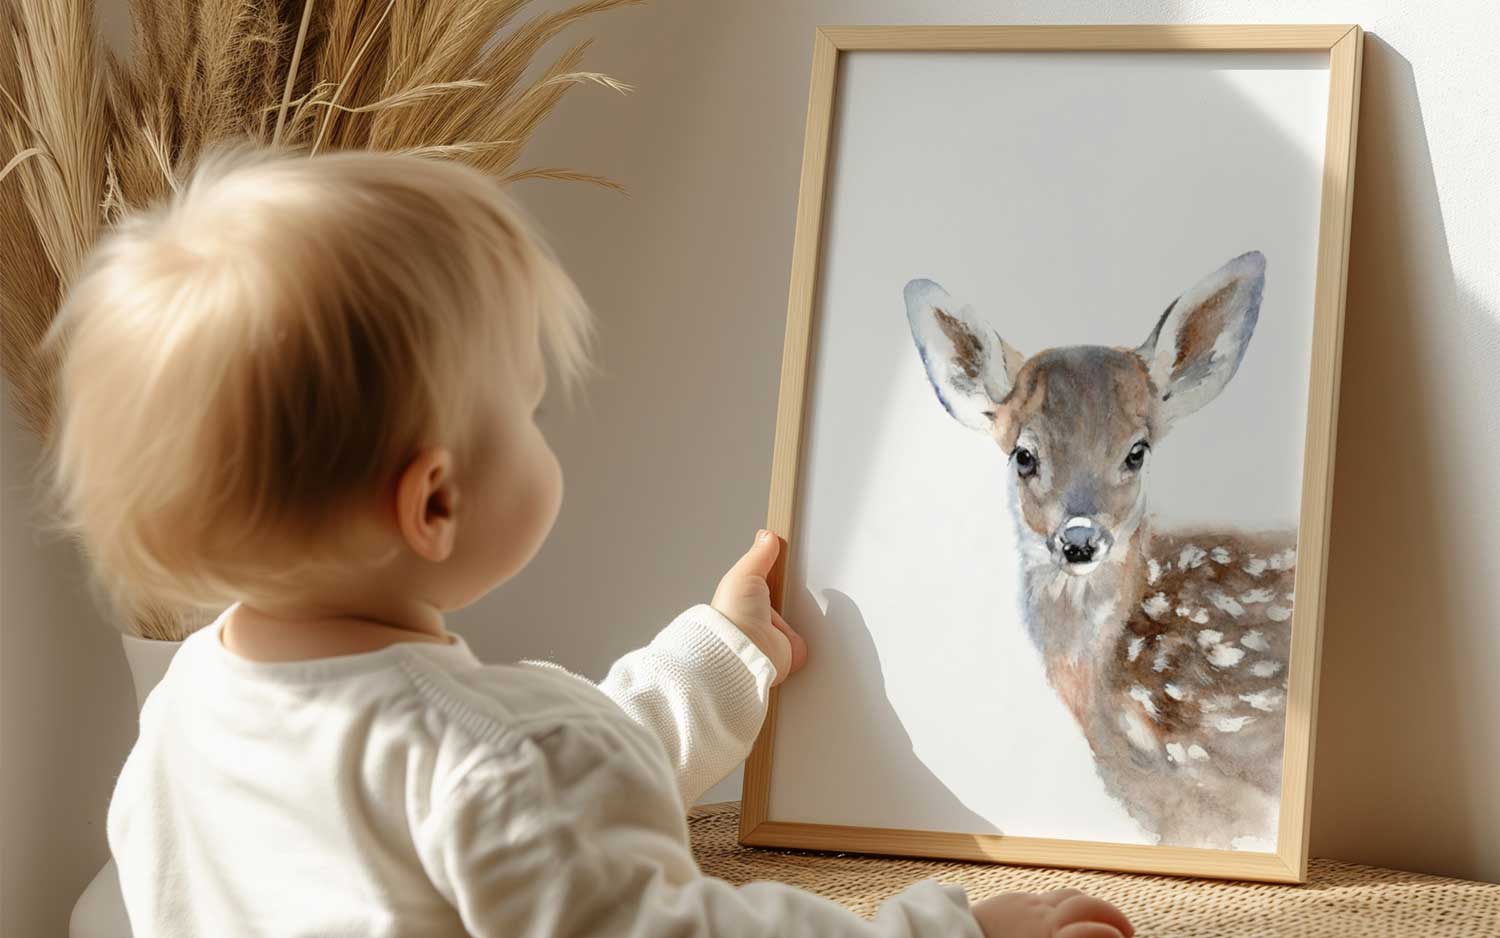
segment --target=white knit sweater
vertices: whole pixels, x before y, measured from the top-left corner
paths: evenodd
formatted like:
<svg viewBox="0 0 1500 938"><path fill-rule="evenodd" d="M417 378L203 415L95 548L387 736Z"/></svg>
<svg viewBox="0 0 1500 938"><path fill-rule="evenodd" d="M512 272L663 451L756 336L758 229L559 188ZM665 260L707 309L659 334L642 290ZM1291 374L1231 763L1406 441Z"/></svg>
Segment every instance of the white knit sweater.
<svg viewBox="0 0 1500 938"><path fill-rule="evenodd" d="M135 938L179 936L310 938L409 936L882 936L979 934L961 889L922 882L889 902L873 923L808 893L770 882L738 887L701 876L689 851L683 808L743 759L763 719L773 666L736 627L706 605L686 611L648 646L620 660L598 687L553 665L483 666L460 639L453 644L402 643L375 652L294 663L255 663L231 654L219 641L221 619L188 639L143 710L140 737L120 776L110 809L108 829Z"/></svg>

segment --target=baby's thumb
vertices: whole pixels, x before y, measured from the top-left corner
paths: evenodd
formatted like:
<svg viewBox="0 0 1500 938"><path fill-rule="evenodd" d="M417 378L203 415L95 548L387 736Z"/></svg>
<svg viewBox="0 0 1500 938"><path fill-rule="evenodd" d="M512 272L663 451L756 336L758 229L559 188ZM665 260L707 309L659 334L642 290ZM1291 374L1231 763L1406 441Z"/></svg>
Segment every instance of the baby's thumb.
<svg viewBox="0 0 1500 938"><path fill-rule="evenodd" d="M780 550L779 539L770 532L763 529L757 533L756 538L749 550L736 562L729 572L730 575L767 577L774 565Z"/></svg>

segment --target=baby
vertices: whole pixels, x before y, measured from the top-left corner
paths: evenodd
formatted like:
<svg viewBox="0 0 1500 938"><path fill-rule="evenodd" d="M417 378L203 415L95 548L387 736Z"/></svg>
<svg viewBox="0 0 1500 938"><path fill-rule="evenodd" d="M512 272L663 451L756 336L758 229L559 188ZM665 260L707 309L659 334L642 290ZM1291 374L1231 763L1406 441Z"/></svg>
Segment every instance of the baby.
<svg viewBox="0 0 1500 938"><path fill-rule="evenodd" d="M708 605L693 606L595 685L551 664L483 665L444 623L444 613L469 605L524 568L547 535L562 499L559 465L533 419L551 369L568 386L588 369L590 321L575 287L493 181L458 163L352 152L307 158L228 150L210 156L167 205L128 220L103 240L72 285L51 340L65 351L52 465L62 519L82 538L104 581L123 599L228 608L186 641L149 701L109 809L108 835L136 936L422 936L957 935L1128 938L1132 927L1112 905L1074 892L1001 896L970 905L961 889L923 882L892 898L872 923L814 895L770 882L737 887L701 875L689 850L684 809L745 757L764 717L769 688L801 667L806 646L771 607L766 579L780 545L765 531L725 575Z"/></svg>

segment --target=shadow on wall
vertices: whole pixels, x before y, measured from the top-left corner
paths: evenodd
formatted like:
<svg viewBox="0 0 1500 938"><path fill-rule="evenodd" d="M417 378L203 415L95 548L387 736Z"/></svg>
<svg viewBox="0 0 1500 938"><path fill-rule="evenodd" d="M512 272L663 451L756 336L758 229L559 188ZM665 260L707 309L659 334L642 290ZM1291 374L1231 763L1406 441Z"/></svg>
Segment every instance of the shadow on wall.
<svg viewBox="0 0 1500 938"><path fill-rule="evenodd" d="M838 644L838 655L831 659L809 659L809 668L822 668L829 672L806 684L822 704L811 713L834 707L838 713L858 715L837 739L828 740L824 758L853 764L878 789L863 794L884 804L898 804L920 813L910 817L910 826L919 829L999 833L995 824L969 809L915 753L911 739L887 694L880 659L862 612L852 598L837 589L822 590L827 606L819 617L808 613L821 605L805 594L797 608L805 610L798 626L805 634L826 636Z"/></svg>
<svg viewBox="0 0 1500 938"><path fill-rule="evenodd" d="M1473 621L1494 620L1494 610L1467 608L1477 591L1462 581L1485 565L1486 546L1474 540L1487 532L1443 489L1459 481L1452 455L1476 428L1464 426L1464 408L1500 399L1500 330L1494 315L1456 283L1412 67L1395 49L1375 36L1366 37L1347 306L1312 817L1312 854L1456 875L1497 866L1496 846L1478 842L1479 814L1495 811L1492 792L1478 790L1479 766L1500 754L1473 751L1485 737L1460 700L1475 700L1475 688L1465 690L1462 661L1472 660ZM1443 400L1437 377L1456 369L1485 388L1474 400Z"/></svg>

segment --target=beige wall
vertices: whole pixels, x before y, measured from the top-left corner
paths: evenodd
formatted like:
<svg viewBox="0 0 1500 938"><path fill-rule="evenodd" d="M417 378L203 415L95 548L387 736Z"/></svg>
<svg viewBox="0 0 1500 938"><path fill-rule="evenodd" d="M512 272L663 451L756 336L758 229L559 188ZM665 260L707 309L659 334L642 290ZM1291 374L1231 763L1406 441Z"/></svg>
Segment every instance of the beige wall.
<svg viewBox="0 0 1500 938"><path fill-rule="evenodd" d="M1500 767L1500 715L1488 690L1500 677L1495 562L1500 455L1491 441L1500 419L1500 276L1494 256L1500 213L1493 170L1500 129L1475 113L1500 90L1488 45L1500 19L1483 0L1427 5L1397 3L1103 2L1044 3L661 0L602 20L593 62L640 86L629 99L590 89L575 95L533 150L535 161L610 173L631 186L630 199L576 186L528 185L523 192L601 313L606 367L580 412L552 405L545 420L567 469L569 492L557 532L522 578L456 619L484 657L551 656L596 675L684 605L702 599L763 518L812 31L819 22L1360 22L1373 31L1367 52L1314 817L1314 853L1500 881L1500 805L1492 777ZM62 935L69 907L104 855L103 820L110 784L133 735L133 702L118 645L88 600L73 553L32 533L27 479L36 448L7 410L0 426L3 467L0 521L0 934ZM100 3L111 38L119 38L123 0Z"/></svg>
<svg viewBox="0 0 1500 938"><path fill-rule="evenodd" d="M1496 578L1500 407L1500 207L1494 173L1500 126L1478 114L1500 91L1488 43L1500 26L1500 14L1479 0L1439 4L1306 2L971 2L658 0L605 21L592 64L639 86L626 100L588 91L571 99L531 154L535 160L611 174L630 185L630 199L577 187L530 185L523 192L596 306L602 321L606 374L590 388L588 411L554 409L546 419L568 476L568 494L558 529L531 570L460 618L477 649L492 657L549 654L596 674L686 603L703 598L764 516L812 32L819 23L994 22L1359 22L1371 31L1366 54L1313 820L1314 854L1500 881L1500 715L1490 688L1500 677Z"/></svg>
<svg viewBox="0 0 1500 938"><path fill-rule="evenodd" d="M15 418L7 402L0 420L0 645L0 935L45 938L64 935L73 902L107 857L103 821L114 779L135 732L135 703L119 641L92 604L79 558L71 546L36 532L32 480L38 445Z"/></svg>

